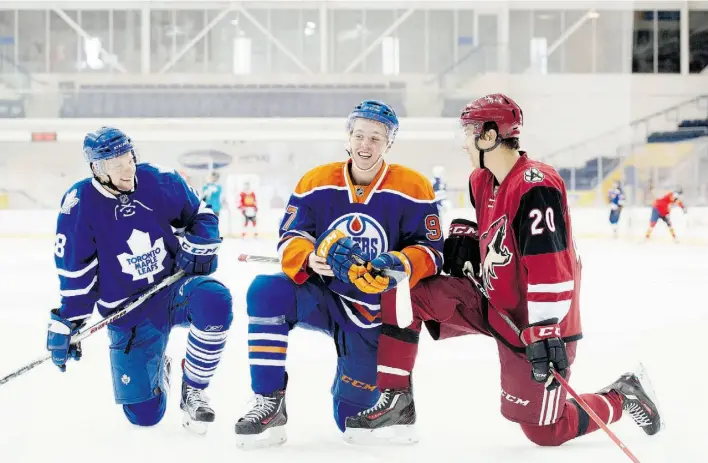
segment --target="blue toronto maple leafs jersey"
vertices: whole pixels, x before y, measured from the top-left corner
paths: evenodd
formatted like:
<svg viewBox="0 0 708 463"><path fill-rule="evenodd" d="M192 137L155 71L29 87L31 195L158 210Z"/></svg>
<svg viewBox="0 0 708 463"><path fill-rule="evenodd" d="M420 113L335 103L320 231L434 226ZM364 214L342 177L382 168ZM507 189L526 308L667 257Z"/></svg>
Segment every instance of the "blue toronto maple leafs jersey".
<svg viewBox="0 0 708 463"><path fill-rule="evenodd" d="M95 304L103 317L128 298L142 292L174 272L174 258L180 246L175 230L202 237L219 238L218 218L200 199L196 192L174 171L168 171L149 164L138 164L136 173L137 185L134 194L114 196L93 179L85 179L72 186L64 196L58 216L54 250L56 267L59 275L61 300L60 315L68 320L79 320L90 316Z"/></svg>
<svg viewBox="0 0 708 463"><path fill-rule="evenodd" d="M315 240L328 229L338 228L359 244L368 261L387 251L402 251L411 263L410 285L414 286L420 279L436 274L442 265L442 233L431 183L419 173L399 165L384 163L370 185L362 186L354 184L349 172L349 161L323 165L308 172L299 182L289 201L281 224L278 250L281 257L283 270L294 282L301 284L314 275L306 269L307 258L314 249ZM353 323L357 328L372 328L381 325L380 295L363 293L352 284L324 276L329 289L341 296L343 313L333 314L343 328Z"/></svg>

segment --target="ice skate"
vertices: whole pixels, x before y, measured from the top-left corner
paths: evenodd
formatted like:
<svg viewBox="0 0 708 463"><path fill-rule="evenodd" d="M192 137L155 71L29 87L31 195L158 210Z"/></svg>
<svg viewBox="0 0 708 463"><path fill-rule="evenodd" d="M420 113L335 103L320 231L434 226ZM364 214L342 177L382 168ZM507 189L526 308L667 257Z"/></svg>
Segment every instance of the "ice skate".
<svg viewBox="0 0 708 463"><path fill-rule="evenodd" d="M387 388L381 394L377 403L372 407L346 419L346 429L344 435L346 441L354 444L365 445L398 444L413 444L419 442L414 425L416 420L415 406L412 393L409 389L392 390Z"/></svg>
<svg viewBox="0 0 708 463"><path fill-rule="evenodd" d="M206 434L208 425L215 420L215 412L210 406L206 397L203 389L194 388L183 381L182 386L180 407L184 412L183 421L182 423L184 428L196 434L202 435Z"/></svg>
<svg viewBox="0 0 708 463"><path fill-rule="evenodd" d="M239 448L246 450L269 447L283 444L287 439L285 428L287 421L287 414L285 402L285 390L279 390L267 395L256 394L254 407L235 424L235 432L237 436L237 444Z"/></svg>
<svg viewBox="0 0 708 463"><path fill-rule="evenodd" d="M640 364L639 368L634 372L625 373L617 381L598 392L605 393L616 391L622 399L622 409L629 414L638 426L642 428L647 435L653 435L659 432L665 425L658 406L653 388L644 367Z"/></svg>

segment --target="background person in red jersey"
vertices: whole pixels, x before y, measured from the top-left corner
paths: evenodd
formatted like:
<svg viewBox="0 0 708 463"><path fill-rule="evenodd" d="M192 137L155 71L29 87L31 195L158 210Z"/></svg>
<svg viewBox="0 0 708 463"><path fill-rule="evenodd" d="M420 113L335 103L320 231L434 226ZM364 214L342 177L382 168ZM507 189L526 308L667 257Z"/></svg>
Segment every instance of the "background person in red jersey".
<svg viewBox="0 0 708 463"><path fill-rule="evenodd" d="M679 197L683 192L681 188L677 188L675 191L671 191L660 197L657 197L653 202L649 228L646 233L646 239L649 239L658 221L661 220L665 222L674 240L678 240L670 219L670 213L672 205L676 204L686 213L687 209Z"/></svg>
<svg viewBox="0 0 708 463"><path fill-rule="evenodd" d="M346 420L347 431L350 442L365 443L396 439L390 428L413 426L416 418L410 376L414 366L420 329L424 322L434 339L478 333L493 337L497 341L501 368L501 412L504 417L519 424L527 437L538 445L555 446L598 429L587 413L572 400L566 401L566 392L550 374L551 367L568 379L576 350L576 342L582 337L579 308L581 265L575 250L565 186L559 174L550 166L530 159L519 147L519 138L523 122L523 111L512 99L500 94L492 94L472 102L463 109L460 120L465 132L465 148L475 168L469 183L470 199L476 211L479 224L463 219L453 220L444 247L444 271L451 276L439 275L423 280L411 290L414 318L412 325L405 329L397 328L392 296L382 300L383 328L379 343L377 384L382 393L377 405ZM626 374L597 393L581 396L606 424L619 420L624 409L649 436L655 434L663 427L652 389L644 371ZM474 400L473 392L464 390L462 385L443 386L452 400Z"/></svg>

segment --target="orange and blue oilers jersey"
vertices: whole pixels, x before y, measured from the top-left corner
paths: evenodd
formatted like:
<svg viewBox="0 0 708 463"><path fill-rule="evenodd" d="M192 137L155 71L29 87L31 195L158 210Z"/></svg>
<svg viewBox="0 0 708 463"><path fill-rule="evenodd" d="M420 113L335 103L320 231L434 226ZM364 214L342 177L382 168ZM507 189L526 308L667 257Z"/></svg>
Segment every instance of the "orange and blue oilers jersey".
<svg viewBox="0 0 708 463"><path fill-rule="evenodd" d="M352 284L308 272L306 268L308 255L313 252L316 239L327 230L333 228L340 229L359 244L367 260L371 260L383 252L400 251L407 256L411 264L410 286L414 286L421 279L438 273L442 265L443 236L433 189L429 180L421 174L404 166L383 163L379 172L370 184L365 186L354 184L349 171L350 160L320 166L306 173L299 182L290 198L281 223L278 250L281 257L283 272L299 285L311 278L322 278L330 290L340 295L342 312L339 322L353 324L360 328L372 328L381 325L380 295L366 294L360 291Z"/></svg>

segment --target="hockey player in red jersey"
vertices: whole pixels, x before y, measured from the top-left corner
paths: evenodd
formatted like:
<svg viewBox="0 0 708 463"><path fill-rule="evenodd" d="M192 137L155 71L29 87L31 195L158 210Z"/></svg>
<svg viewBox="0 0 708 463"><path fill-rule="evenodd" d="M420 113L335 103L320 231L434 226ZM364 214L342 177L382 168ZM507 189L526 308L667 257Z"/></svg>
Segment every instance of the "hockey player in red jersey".
<svg viewBox="0 0 708 463"><path fill-rule="evenodd" d="M244 221L242 234L242 238L246 237L248 225L251 224L254 230L254 237L258 237L257 226L257 215L258 209L256 195L250 188L250 184L245 182L243 191L240 194L239 204L238 208L242 213L244 217Z"/></svg>
<svg viewBox="0 0 708 463"><path fill-rule="evenodd" d="M677 188L675 191L671 191L660 197L656 198L653 204L649 227L644 238L649 239L659 219L665 222L674 240L676 241L677 237L670 219L670 212L672 205L677 204L686 213L687 209L679 197L682 193L682 188Z"/></svg>
<svg viewBox="0 0 708 463"><path fill-rule="evenodd" d="M410 376L414 366L420 330L424 323L434 340L467 334L483 334L496 339L501 366L501 412L504 417L519 424L527 437L540 446L555 446L599 428L574 400L566 401L566 392L551 374L551 368L569 380L578 340L582 337L579 307L581 264L575 249L565 186L560 176L552 167L529 158L519 147L519 137L523 123L523 111L513 100L501 94L492 94L471 102L462 110L461 121L465 134L465 147L475 168L469 180L470 199L476 211L479 224L463 219L453 220L444 247L444 271L451 276L438 275L424 280L410 290L415 320L407 329L397 327L393 297L382 299L383 330L379 341L377 384L382 393L375 406L347 419L347 439L355 443L377 443L382 440L395 441L397 434L381 428L411 427L416 419ZM623 410L628 411L647 434L653 435L661 429L662 422L648 379L643 371L626 374L599 392L581 396L596 414L608 424L620 419Z"/></svg>

